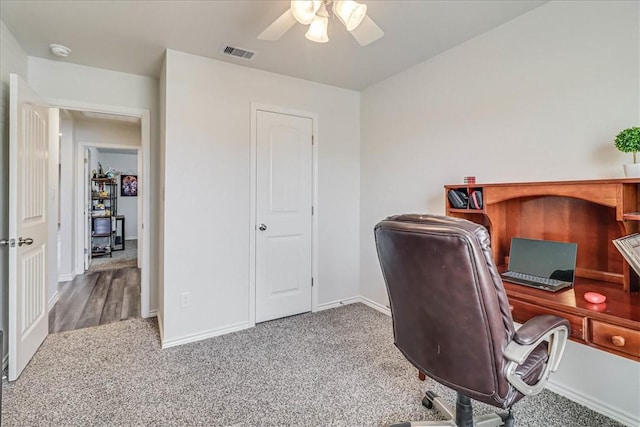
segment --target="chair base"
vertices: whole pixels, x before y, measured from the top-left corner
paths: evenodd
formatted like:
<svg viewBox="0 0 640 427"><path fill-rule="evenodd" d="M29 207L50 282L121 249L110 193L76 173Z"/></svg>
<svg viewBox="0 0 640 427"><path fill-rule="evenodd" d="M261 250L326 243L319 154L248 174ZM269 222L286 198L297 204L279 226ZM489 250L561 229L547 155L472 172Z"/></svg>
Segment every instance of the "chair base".
<svg viewBox="0 0 640 427"><path fill-rule="evenodd" d="M458 393L455 411L442 399L429 390L421 403L429 409L433 408L446 417L445 421L419 421L396 424L389 427L415 427L419 426L452 427L498 427L502 426L509 427L513 427L513 417L511 413L499 414L496 413L483 415L473 418L471 400L465 395Z"/></svg>

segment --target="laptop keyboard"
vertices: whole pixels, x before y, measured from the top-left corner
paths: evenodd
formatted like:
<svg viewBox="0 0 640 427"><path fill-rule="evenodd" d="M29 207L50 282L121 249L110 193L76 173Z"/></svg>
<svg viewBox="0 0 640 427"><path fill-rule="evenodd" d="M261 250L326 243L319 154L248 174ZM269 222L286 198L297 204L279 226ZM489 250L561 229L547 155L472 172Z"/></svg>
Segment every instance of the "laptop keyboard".
<svg viewBox="0 0 640 427"><path fill-rule="evenodd" d="M566 282L555 279L553 279L527 274L516 272L508 271L503 273L503 276L509 278L523 281L544 286L557 286L562 284Z"/></svg>

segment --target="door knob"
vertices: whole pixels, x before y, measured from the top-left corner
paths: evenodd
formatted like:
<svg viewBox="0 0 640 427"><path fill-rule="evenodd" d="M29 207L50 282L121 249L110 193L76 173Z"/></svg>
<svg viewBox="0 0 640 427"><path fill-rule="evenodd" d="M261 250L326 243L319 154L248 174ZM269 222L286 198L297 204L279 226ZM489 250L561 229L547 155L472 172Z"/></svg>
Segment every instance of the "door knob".
<svg viewBox="0 0 640 427"><path fill-rule="evenodd" d="M264 224L260 224L260 226L258 227L260 231L263 231L267 230L267 226Z"/></svg>
<svg viewBox="0 0 640 427"><path fill-rule="evenodd" d="M18 242L18 246L29 245L33 244L33 240L32 238L28 238L24 239L21 237L19 237Z"/></svg>

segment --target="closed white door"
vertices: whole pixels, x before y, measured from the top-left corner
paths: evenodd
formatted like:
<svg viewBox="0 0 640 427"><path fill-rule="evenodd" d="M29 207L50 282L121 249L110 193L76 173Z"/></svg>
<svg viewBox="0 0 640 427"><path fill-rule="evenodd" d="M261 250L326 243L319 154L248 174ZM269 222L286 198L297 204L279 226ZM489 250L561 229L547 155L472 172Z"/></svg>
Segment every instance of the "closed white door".
<svg viewBox="0 0 640 427"><path fill-rule="evenodd" d="M9 231L11 240L9 250L9 381L16 380L48 333L48 322L46 292L48 264L47 249L48 211L48 144L49 138L48 107L16 74L10 74L9 210Z"/></svg>
<svg viewBox="0 0 640 427"><path fill-rule="evenodd" d="M311 311L312 263L312 134L313 124L311 118L302 117L257 110L257 129L256 217L256 322L260 322Z"/></svg>

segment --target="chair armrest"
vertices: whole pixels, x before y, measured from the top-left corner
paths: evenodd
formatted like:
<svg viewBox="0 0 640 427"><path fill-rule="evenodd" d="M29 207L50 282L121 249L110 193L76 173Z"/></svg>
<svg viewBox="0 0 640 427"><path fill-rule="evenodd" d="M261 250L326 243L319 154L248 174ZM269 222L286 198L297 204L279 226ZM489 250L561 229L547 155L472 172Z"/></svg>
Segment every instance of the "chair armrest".
<svg viewBox="0 0 640 427"><path fill-rule="evenodd" d="M567 319L552 315L540 315L532 318L518 329L513 340L522 345L530 345L539 342L540 338L556 327L564 325L570 330L570 325Z"/></svg>
<svg viewBox="0 0 640 427"><path fill-rule="evenodd" d="M539 393L544 387L550 373L556 371L561 360L570 331L570 323L565 319L550 315L541 315L533 318L526 322L518 331L511 342L505 348L504 355L509 361L507 367L507 379L518 391L527 396ZM532 351L544 340L549 340L548 349L548 359L538 380L535 384L530 385L523 381L516 373L517 367L525 362Z"/></svg>

